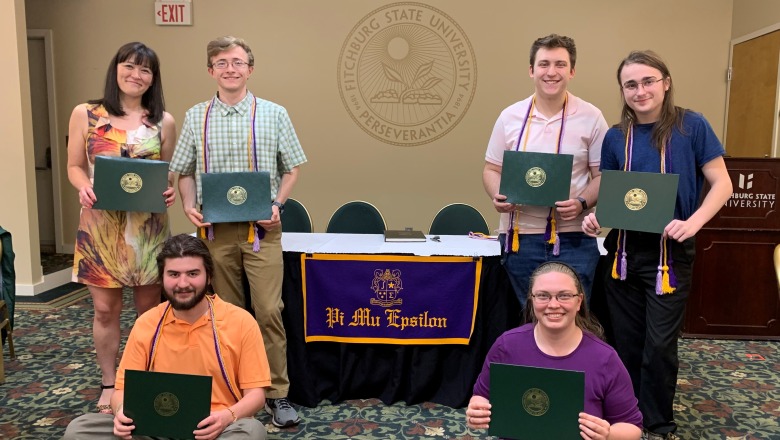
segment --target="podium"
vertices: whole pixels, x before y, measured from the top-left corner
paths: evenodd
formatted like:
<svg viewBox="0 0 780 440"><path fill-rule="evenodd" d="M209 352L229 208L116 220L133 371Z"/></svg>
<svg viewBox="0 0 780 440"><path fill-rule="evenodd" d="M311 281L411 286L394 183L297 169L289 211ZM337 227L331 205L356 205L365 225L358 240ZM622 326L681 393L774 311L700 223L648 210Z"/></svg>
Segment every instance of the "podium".
<svg viewBox="0 0 780 440"><path fill-rule="evenodd" d="M733 186L733 194L720 211L696 235L696 257L693 272L692 288L688 302L683 330L684 336L726 339L765 339L780 340L780 299L773 261L774 248L780 240L780 159L736 158L724 158Z"/></svg>

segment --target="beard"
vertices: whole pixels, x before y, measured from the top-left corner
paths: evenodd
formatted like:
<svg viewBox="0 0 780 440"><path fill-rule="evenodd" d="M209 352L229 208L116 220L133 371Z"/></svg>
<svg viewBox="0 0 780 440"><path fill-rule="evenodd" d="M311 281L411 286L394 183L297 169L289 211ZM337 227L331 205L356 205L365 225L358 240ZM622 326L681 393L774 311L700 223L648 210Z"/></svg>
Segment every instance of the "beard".
<svg viewBox="0 0 780 440"><path fill-rule="evenodd" d="M195 288L181 289L174 289L172 294L164 291L165 296L170 303L172 308L175 310L185 311L193 308L203 300L207 292L207 287L204 287L201 291L197 292L191 299L184 301L179 300L175 297L177 293L195 292Z"/></svg>

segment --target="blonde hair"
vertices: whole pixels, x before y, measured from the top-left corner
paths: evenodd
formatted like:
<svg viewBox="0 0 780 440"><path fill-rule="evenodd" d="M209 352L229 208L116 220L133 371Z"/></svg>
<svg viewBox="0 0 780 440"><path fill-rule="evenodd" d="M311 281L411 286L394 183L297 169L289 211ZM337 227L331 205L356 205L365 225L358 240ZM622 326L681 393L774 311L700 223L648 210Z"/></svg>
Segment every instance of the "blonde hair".
<svg viewBox="0 0 780 440"><path fill-rule="evenodd" d="M232 36L222 36L209 42L207 46L207 66L212 68L212 58L223 52L234 48L235 47L240 47L244 49L248 56L248 62L249 66L254 66L254 57L250 47L246 42L246 41L240 38Z"/></svg>

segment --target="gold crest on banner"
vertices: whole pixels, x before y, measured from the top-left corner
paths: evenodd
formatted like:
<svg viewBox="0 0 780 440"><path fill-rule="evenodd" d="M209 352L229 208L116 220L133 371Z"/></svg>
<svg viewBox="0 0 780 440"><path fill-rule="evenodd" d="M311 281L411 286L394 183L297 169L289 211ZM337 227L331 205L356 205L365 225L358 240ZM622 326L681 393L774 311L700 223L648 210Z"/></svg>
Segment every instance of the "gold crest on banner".
<svg viewBox="0 0 780 440"><path fill-rule="evenodd" d="M399 298L399 293L402 289L401 270L395 270L385 269L383 272L382 269L376 269L374 273L374 277L372 281L372 289L377 297L370 300L370 304L385 307L390 307L394 305L401 305L403 300Z"/></svg>

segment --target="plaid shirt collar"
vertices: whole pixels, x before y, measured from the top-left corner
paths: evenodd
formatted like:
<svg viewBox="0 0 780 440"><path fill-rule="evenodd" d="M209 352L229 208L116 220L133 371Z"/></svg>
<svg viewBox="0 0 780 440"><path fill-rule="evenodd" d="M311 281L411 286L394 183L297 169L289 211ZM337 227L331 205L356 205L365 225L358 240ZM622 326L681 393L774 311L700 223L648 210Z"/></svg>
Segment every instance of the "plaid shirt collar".
<svg viewBox="0 0 780 440"><path fill-rule="evenodd" d="M247 93L244 99L235 105L231 106L221 101L217 91L214 107L214 111L218 112L222 116L226 116L233 111L238 112L241 116L248 114L251 109L251 104L255 98L251 92L247 91Z"/></svg>

